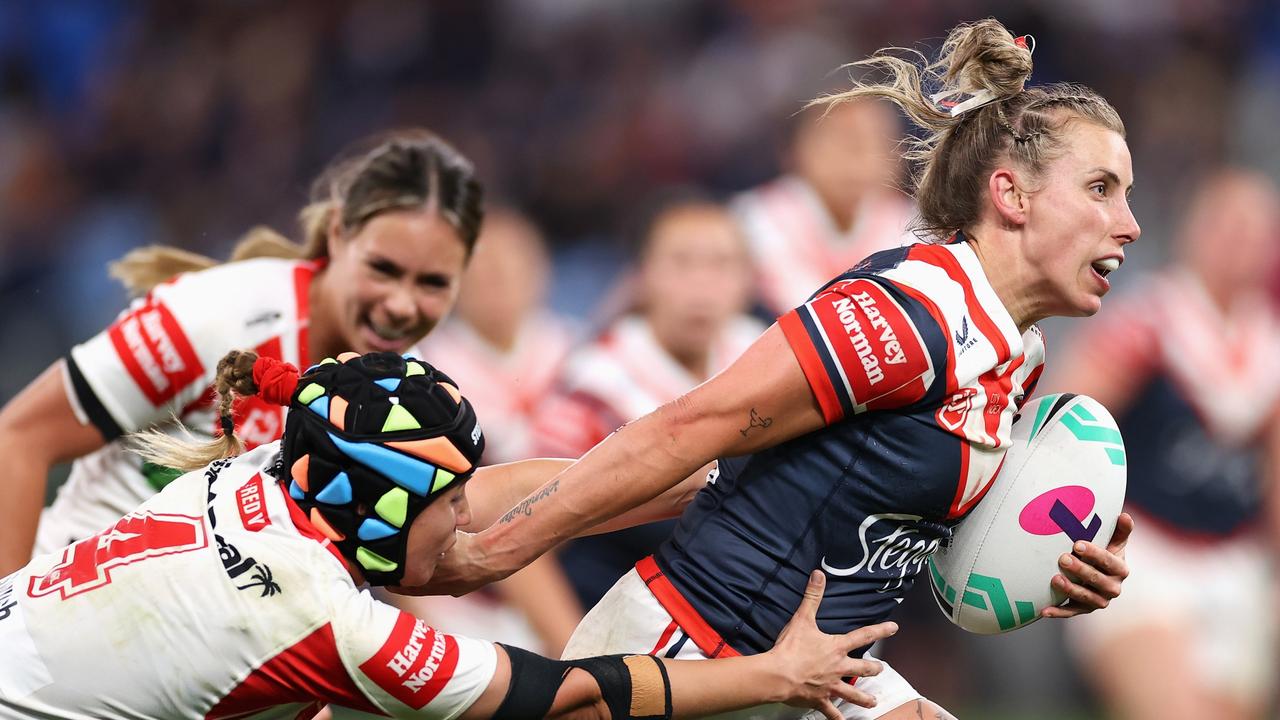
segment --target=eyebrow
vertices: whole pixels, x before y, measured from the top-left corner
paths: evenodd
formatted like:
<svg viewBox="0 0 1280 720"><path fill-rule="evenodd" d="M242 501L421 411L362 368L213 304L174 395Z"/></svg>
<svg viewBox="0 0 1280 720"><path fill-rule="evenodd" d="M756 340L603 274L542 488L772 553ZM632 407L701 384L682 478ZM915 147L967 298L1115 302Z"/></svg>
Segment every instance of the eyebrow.
<svg viewBox="0 0 1280 720"><path fill-rule="evenodd" d="M421 283L436 284L447 286L452 284L452 279L449 274L441 272L427 272L414 275L414 282ZM395 261L376 253L371 253L366 257L369 263L375 265L386 265L396 276L403 276L407 270Z"/></svg>
<svg viewBox="0 0 1280 720"><path fill-rule="evenodd" d="M1099 173L1106 177L1110 182L1119 187L1123 186L1121 180L1117 174L1107 168L1101 167L1097 167L1090 171L1090 174ZM1131 193L1135 187L1131 184L1125 188L1126 194Z"/></svg>

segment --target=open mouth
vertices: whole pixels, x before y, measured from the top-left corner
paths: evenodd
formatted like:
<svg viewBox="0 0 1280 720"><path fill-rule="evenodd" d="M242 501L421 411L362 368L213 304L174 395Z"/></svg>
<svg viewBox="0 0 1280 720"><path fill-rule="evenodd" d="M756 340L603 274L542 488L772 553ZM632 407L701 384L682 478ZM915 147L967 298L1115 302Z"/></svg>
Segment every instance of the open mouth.
<svg viewBox="0 0 1280 720"><path fill-rule="evenodd" d="M1109 274L1120 266L1121 260L1115 257L1108 257L1094 262L1090 265L1096 273L1101 277L1105 279Z"/></svg>

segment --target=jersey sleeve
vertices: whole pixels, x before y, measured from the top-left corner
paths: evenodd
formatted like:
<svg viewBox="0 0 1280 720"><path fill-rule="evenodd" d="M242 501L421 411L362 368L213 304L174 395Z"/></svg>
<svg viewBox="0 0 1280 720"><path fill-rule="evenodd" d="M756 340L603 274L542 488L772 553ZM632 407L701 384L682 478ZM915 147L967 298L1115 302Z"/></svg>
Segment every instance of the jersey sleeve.
<svg viewBox="0 0 1280 720"><path fill-rule="evenodd" d="M373 702L393 717L449 720L458 716L475 702L491 682L497 667L497 652L494 643L445 633L429 626L425 621L376 600L366 591L353 594L335 613L335 637L341 658L357 687Z"/></svg>
<svg viewBox="0 0 1280 720"><path fill-rule="evenodd" d="M920 301L885 278L847 277L830 285L806 303L782 316L778 323L798 361L828 425L861 412L905 407L922 400L937 378L943 375L948 356L945 337Z"/></svg>
<svg viewBox="0 0 1280 720"><path fill-rule="evenodd" d="M228 337L225 321L219 311L218 297L229 289L209 286L215 283L195 272L153 289L146 297L138 300L104 331L72 349L67 359L69 390L83 420L93 422L108 440L155 423L200 398L210 383L220 356L237 345L235 337Z"/></svg>

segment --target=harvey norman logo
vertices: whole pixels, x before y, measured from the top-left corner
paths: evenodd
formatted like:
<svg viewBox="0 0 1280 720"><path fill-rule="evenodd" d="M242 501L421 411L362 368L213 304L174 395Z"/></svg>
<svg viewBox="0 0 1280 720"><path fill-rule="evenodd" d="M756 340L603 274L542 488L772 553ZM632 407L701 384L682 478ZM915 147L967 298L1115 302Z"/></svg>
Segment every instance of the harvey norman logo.
<svg viewBox="0 0 1280 720"><path fill-rule="evenodd" d="M152 404L158 406L172 398L184 387L202 375L203 369L198 357L171 312L162 304L143 305L131 312L109 329L108 334L118 356L139 388Z"/></svg>
<svg viewBox="0 0 1280 720"><path fill-rule="evenodd" d="M867 375L868 382L873 386L884 380L885 374L880 365L881 358L874 353L869 339L856 311L860 309L874 336L878 330L878 337L883 347L883 361L890 365L904 364L907 359L896 334L878 308L876 299L866 292L860 292L847 297L841 297L833 304L833 308L849 337L854 350Z"/></svg>
<svg viewBox="0 0 1280 720"><path fill-rule="evenodd" d="M361 670L384 690L411 708L421 709L439 694L454 674L458 661L458 646L451 636L436 631L423 621L402 612L388 639L379 652L360 666Z"/></svg>

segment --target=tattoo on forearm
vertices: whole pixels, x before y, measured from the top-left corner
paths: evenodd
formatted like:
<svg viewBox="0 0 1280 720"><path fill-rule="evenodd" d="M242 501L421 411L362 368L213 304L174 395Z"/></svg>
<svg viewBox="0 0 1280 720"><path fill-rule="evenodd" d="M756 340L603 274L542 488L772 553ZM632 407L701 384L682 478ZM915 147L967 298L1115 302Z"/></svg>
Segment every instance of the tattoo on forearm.
<svg viewBox="0 0 1280 720"><path fill-rule="evenodd" d="M772 417L762 417L753 406L750 412L750 421L748 426L739 430L740 434L744 437L748 436L749 431L755 428L765 429L771 426L773 422Z"/></svg>
<svg viewBox="0 0 1280 720"><path fill-rule="evenodd" d="M559 481L557 478L531 496L522 501L499 519L500 524L508 524L518 515L523 515L528 516L532 514L533 510L532 506L536 503L555 493L558 489Z"/></svg>

